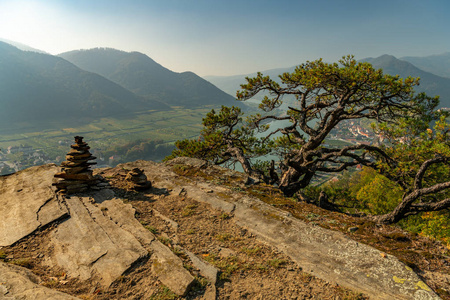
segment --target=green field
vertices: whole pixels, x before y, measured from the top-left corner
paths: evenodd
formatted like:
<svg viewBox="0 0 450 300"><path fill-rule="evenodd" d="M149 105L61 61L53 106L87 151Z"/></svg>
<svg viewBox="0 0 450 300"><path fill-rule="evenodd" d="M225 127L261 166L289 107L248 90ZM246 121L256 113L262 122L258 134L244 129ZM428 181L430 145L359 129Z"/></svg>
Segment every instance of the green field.
<svg viewBox="0 0 450 300"><path fill-rule="evenodd" d="M11 128L0 128L0 149L5 149L9 146L28 145L36 149L41 149L50 156L60 155L68 151L67 141L73 141L73 137L77 135L83 136L92 149L99 149L103 151L141 139L158 140L173 144L176 140L198 136L201 129L201 120L212 107L205 107L201 109L189 109L174 107L171 111L146 111L119 118L102 118L94 121L74 123L45 124L45 128L39 124L32 126L25 124Z"/></svg>

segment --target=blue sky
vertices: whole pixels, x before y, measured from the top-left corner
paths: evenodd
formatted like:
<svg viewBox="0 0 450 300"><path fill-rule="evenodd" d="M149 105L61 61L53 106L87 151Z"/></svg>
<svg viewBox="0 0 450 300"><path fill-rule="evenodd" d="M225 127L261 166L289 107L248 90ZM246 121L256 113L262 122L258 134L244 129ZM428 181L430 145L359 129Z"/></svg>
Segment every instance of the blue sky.
<svg viewBox="0 0 450 300"><path fill-rule="evenodd" d="M122 0L0 0L0 38L12 40L55 54L72 50L99 47L110 47L127 51L138 51L146 54L162 65L176 72L192 71L200 75L228 75L243 74L275 68L288 67L319 58L334 61L347 54L354 54L358 59L389 54L396 56L426 56L450 51L450 0L318 0L298 1L278 0L274 1L262 0Z"/></svg>

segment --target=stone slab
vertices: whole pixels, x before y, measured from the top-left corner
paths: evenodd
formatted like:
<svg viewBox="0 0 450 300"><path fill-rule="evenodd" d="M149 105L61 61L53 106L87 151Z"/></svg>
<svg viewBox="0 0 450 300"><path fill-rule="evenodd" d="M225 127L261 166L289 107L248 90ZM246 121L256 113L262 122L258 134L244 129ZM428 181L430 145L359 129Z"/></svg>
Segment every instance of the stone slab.
<svg viewBox="0 0 450 300"><path fill-rule="evenodd" d="M118 199L110 199L112 200L102 201L99 205L107 216L119 226L123 229L129 232L138 239L143 246L151 253L152 269L155 273L160 281L172 291L181 296L187 293L190 286L195 279L183 266L182 260L177 256L167 247L158 241L152 233L141 225L135 217L135 209L129 204L124 204L122 200Z"/></svg>
<svg viewBox="0 0 450 300"><path fill-rule="evenodd" d="M55 290L50 289L39 284L41 279L28 270L21 267L0 262L0 299L9 300L25 299L42 300L46 300L50 299L55 300L75 300L80 299Z"/></svg>
<svg viewBox="0 0 450 300"><path fill-rule="evenodd" d="M387 255L376 249L364 244L352 240L340 232L325 229L317 226L313 226L293 217L288 213L274 208L258 200L244 197L236 204L235 217L239 225L245 227L254 234L286 254L307 272L318 277L366 294L372 299L381 299L385 300L398 299L420 299L435 300L440 299L412 270L392 255Z"/></svg>
<svg viewBox="0 0 450 300"><path fill-rule="evenodd" d="M60 169L55 164L43 165L45 166L34 167L6 176L0 176L0 246L7 246L11 245L40 228L50 223L67 215L68 211L58 200L52 188L53 175Z"/></svg>
<svg viewBox="0 0 450 300"><path fill-rule="evenodd" d="M66 200L70 215L70 219L61 224L50 235L51 241L50 246L54 249L51 256L45 263L51 266L55 265L63 268L70 277L76 277L83 281L96 277L103 286L108 286L133 264L139 259L148 255L148 251L142 247L133 235L123 229L108 217L104 215L100 208L93 204L94 200L88 197L78 197L72 196Z"/></svg>

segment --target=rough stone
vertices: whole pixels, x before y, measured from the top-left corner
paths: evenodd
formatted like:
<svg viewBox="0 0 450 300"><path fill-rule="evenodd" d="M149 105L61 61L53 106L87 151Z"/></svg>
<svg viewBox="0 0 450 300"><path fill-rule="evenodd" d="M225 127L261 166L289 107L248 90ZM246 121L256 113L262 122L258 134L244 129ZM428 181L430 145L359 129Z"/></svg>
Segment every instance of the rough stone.
<svg viewBox="0 0 450 300"><path fill-rule="evenodd" d="M30 271L21 267L0 262L0 299L10 300L22 299L45 300L51 299L54 300L73 300L80 299L70 295L54 290L45 287L38 284L41 282L40 278L35 275Z"/></svg>
<svg viewBox="0 0 450 300"><path fill-rule="evenodd" d="M152 261L152 269L158 277L158 279L172 291L180 296L186 294L190 286L195 279L183 266L181 259L177 256L168 248L158 241L152 233L146 229L134 218L135 210L130 204L124 204L120 199L113 199L111 200L102 202L100 206L107 209L105 211L110 218L122 228L128 231L137 238L146 249L152 253L151 259Z"/></svg>
<svg viewBox="0 0 450 300"><path fill-rule="evenodd" d="M134 236L127 231L123 229L108 217L103 214L100 208L93 204L91 199L87 197L69 197L66 201L70 214L70 219L59 225L57 229L51 233L51 240L50 247L53 247L52 257L46 259L46 263L51 266L56 265L65 269L70 277L77 277L82 280L86 280L91 279L93 275L100 277L99 280L102 285L108 286L137 260L149 254L134 237ZM98 194L97 197L101 198L103 194Z"/></svg>
<svg viewBox="0 0 450 300"><path fill-rule="evenodd" d="M152 187L151 182L147 180L147 176L145 175L143 171L138 168L133 168L132 170L128 172L125 178L125 180L126 180L133 184L133 188L136 190L140 191L148 189Z"/></svg>
<svg viewBox="0 0 450 300"><path fill-rule="evenodd" d="M51 187L54 173L58 170L56 165L52 164L38 167L34 167L6 176L0 177L0 246L7 246L11 245L40 228L69 214L66 207L59 202Z"/></svg>
<svg viewBox="0 0 450 300"><path fill-rule="evenodd" d="M183 267L182 261L174 254L163 245L163 244L156 240L152 244L152 249L154 253L151 258L152 260L152 271L157 274L158 278L161 282L169 287L172 291L178 295L185 295L188 290L194 279L187 270L186 271Z"/></svg>
<svg viewBox="0 0 450 300"><path fill-rule="evenodd" d="M186 253L195 267L200 270L200 273L214 285L216 284L219 271L220 270L216 268L198 257L193 253L189 251L185 250L184 252Z"/></svg>
<svg viewBox="0 0 450 300"><path fill-rule="evenodd" d="M70 194L88 191L89 186L96 184L97 180L94 178L90 169L89 166L97 163L88 161L93 160L97 157L92 156L86 143L82 141L83 137L79 136L75 136L75 144L70 146L72 149L66 154L66 160L61 163L62 170L54 175L57 180L53 184L57 189L58 192L65 194Z"/></svg>

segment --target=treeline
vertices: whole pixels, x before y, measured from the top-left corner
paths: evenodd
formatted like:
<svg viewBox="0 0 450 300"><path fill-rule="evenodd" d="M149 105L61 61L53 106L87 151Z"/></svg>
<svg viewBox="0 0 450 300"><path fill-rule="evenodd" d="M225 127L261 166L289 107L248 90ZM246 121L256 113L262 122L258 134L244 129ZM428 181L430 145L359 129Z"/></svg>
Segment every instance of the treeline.
<svg viewBox="0 0 450 300"><path fill-rule="evenodd" d="M133 161L142 159L143 160L161 161L165 157L171 153L175 147L162 140L139 139L122 145L114 146L102 153L105 157L109 157L113 156L117 158L114 161L115 164Z"/></svg>

